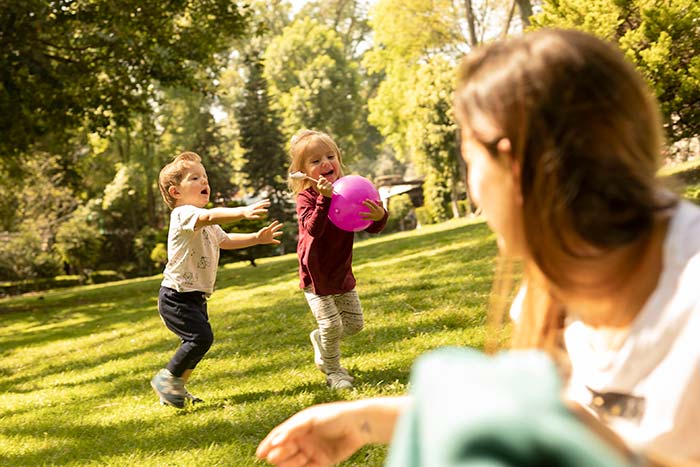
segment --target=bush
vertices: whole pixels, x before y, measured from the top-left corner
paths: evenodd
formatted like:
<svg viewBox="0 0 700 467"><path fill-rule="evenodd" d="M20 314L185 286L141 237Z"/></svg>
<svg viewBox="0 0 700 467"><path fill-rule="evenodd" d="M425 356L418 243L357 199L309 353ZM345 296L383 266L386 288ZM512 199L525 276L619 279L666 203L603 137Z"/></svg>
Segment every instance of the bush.
<svg viewBox="0 0 700 467"><path fill-rule="evenodd" d="M158 243L159 231L149 226L145 226L137 233L133 241L133 251L136 264L142 275L151 275L155 273L155 268L160 267L158 261L154 261L152 257L153 252ZM167 262L167 252L164 260Z"/></svg>
<svg viewBox="0 0 700 467"><path fill-rule="evenodd" d="M427 208L425 206L421 207L415 208L416 221L418 226L427 225L435 223L433 219Z"/></svg>
<svg viewBox="0 0 700 467"><path fill-rule="evenodd" d="M0 243L0 278L11 281L32 279L37 278L52 277L62 272L62 263L57 254L52 250L44 250L42 240L37 232L30 227L24 226L21 231L12 236L8 241Z"/></svg>
<svg viewBox="0 0 700 467"><path fill-rule="evenodd" d="M67 263L73 272L84 275L95 269L99 260L100 252L103 242L103 238L99 230L90 221L90 212L88 208L77 208L69 219L58 227L55 246L63 261Z"/></svg>
<svg viewBox="0 0 700 467"><path fill-rule="evenodd" d="M385 232L389 232L400 231L415 227L413 211L413 205L410 196L405 193L389 198L388 204L389 216L385 230Z"/></svg>
<svg viewBox="0 0 700 467"><path fill-rule="evenodd" d="M159 242L153 248L150 253L150 258L153 263L157 268L162 269L168 261L167 248L165 243Z"/></svg>
<svg viewBox="0 0 700 467"><path fill-rule="evenodd" d="M459 213L460 217L465 217L471 214L471 207L470 203L468 199L464 199L466 200L458 200L457 203Z"/></svg>
<svg viewBox="0 0 700 467"><path fill-rule="evenodd" d="M437 173L429 172L426 177L423 187L424 206L431 219L425 224L432 223L437 223L445 221L453 216L449 207L451 196L449 188L445 185L445 180L440 178ZM425 223L419 221L420 225Z"/></svg>
<svg viewBox="0 0 700 467"><path fill-rule="evenodd" d="M83 284L83 277L76 275L67 276L57 276L53 278L43 278L17 281L0 283L0 296L11 295L15 295L32 292L42 291L52 289L76 286Z"/></svg>
<svg viewBox="0 0 700 467"><path fill-rule="evenodd" d="M124 277L119 273L115 271L109 270L105 270L101 271L93 271L88 274L88 282L92 284L97 284L116 281L124 279Z"/></svg>

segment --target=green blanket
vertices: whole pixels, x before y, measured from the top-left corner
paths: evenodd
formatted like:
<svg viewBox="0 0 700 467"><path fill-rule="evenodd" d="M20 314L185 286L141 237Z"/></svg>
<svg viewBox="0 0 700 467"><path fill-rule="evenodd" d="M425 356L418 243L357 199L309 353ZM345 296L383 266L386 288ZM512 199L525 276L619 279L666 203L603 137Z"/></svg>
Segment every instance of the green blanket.
<svg viewBox="0 0 700 467"><path fill-rule="evenodd" d="M390 467L441 467L564 466L624 466L628 464L585 427L563 405L560 398L560 381L553 364L545 354L533 351L507 352L492 358L470 349L444 348L422 356L413 367L410 386L415 405L399 419L385 466Z"/></svg>

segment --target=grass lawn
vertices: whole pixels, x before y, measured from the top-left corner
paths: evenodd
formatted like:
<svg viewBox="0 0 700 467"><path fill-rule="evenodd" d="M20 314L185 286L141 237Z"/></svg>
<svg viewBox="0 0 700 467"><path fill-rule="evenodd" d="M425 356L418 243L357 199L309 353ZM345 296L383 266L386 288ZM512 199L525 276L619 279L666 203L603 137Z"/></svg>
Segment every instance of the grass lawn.
<svg viewBox="0 0 700 467"><path fill-rule="evenodd" d="M271 428L298 410L315 403L405 393L412 361L421 353L443 345L483 346L485 331L485 311L492 278L493 258L496 251L494 239L483 223L460 219L410 232L374 237L356 243L354 269L366 319L365 331L343 342L343 362L356 377L356 389L338 394L327 389L322 375L315 369L308 335L315 323L298 286L296 255L262 259L256 269L243 262L219 268L218 289L210 299L209 310L216 341L197 369L187 387L206 402L181 410L159 405L148 381L167 361L179 343L159 320L155 302L161 276L54 291L0 300L2 331L0 338L0 466L40 466L247 466L264 465L253 457L256 446ZM355 454L344 466L381 466L386 453L386 447L370 446Z"/></svg>

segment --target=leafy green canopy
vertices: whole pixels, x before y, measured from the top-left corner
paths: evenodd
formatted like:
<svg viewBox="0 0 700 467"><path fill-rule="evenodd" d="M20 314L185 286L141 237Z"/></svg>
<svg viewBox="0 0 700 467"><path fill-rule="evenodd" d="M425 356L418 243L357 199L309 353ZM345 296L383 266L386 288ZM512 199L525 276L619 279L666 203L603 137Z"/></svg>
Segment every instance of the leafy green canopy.
<svg viewBox="0 0 700 467"><path fill-rule="evenodd" d="M313 19L306 18L296 21L271 41L264 54L264 77L268 81L274 109L281 111L283 131L288 138L301 128L312 128L328 132L334 137L349 161L355 153L355 121L360 106L358 102L358 72L356 64L348 61L341 39L335 31Z"/></svg>
<svg viewBox="0 0 700 467"><path fill-rule="evenodd" d="M225 50L233 38L243 35L247 19L246 12L228 0L175 0L167 2L143 2L139 0L5 0L0 5L0 134L0 152L2 158L12 157L31 148L39 147L50 138L86 125L90 131L104 130L112 124L127 126L132 113L145 111L158 83L167 86L177 85L206 92L211 79L201 79L200 70L206 69L212 76L218 68L218 52Z"/></svg>
<svg viewBox="0 0 700 467"><path fill-rule="evenodd" d="M550 0L543 3L543 10L531 20L535 27L553 26L578 28L615 42L644 75L653 88L659 101L665 119L667 135L673 141L700 134L700 3L696 0Z"/></svg>

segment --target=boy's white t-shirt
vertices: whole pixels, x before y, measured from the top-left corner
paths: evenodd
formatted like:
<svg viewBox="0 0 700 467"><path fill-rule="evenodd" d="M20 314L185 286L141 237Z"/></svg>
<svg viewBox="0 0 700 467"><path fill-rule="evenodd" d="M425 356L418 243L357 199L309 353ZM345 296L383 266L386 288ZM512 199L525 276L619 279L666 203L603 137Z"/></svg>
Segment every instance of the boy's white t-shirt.
<svg viewBox="0 0 700 467"><path fill-rule="evenodd" d="M208 225L195 230L195 225L199 217L205 210L191 205L185 205L174 208L171 214L167 248L168 262L164 271L164 277L161 285L181 292L202 291L208 296L213 293L218 265L220 249L219 245L229 237L219 225Z"/></svg>
<svg viewBox="0 0 700 467"><path fill-rule="evenodd" d="M649 449L675 458L700 460L700 208L682 200L678 206L670 222L663 248L663 268L656 288L630 326L623 330L590 327L574 317L569 318L564 333L564 341L571 364L571 377L565 389L565 397L588 408L634 448ZM514 301L511 316L517 320L522 294Z"/></svg>

